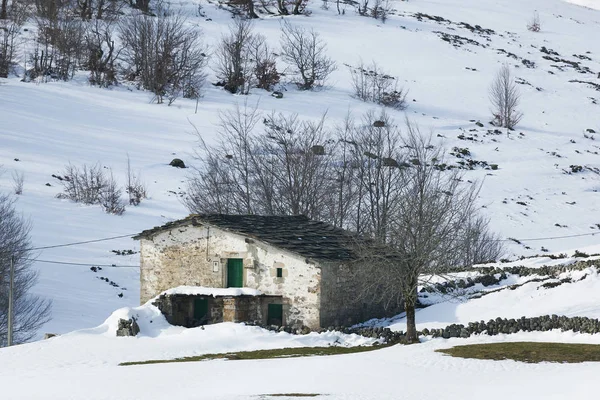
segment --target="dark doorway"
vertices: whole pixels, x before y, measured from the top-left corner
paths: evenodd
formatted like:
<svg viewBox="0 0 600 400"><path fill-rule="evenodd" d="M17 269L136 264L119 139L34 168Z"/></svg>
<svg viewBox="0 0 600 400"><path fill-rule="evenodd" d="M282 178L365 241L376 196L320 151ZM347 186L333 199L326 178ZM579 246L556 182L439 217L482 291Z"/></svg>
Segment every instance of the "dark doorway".
<svg viewBox="0 0 600 400"><path fill-rule="evenodd" d="M267 325L271 325L282 326L283 324L283 304L268 304L267 321Z"/></svg>
<svg viewBox="0 0 600 400"><path fill-rule="evenodd" d="M204 298L195 298L193 306L193 319L202 324L208 322L208 299Z"/></svg>

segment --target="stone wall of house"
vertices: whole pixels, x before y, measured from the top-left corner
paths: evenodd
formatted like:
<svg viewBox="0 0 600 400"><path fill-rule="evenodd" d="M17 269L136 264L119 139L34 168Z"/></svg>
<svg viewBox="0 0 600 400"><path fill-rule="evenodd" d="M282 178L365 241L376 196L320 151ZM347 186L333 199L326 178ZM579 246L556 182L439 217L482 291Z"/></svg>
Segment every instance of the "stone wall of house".
<svg viewBox="0 0 600 400"><path fill-rule="evenodd" d="M227 258L243 258L244 269L243 278L244 286L260 290L263 294L283 296L284 325L303 325L315 328L320 327L320 313L319 315L321 270L319 266L304 259L300 256L243 236L213 227L196 226L188 225L161 232L150 239L141 239L140 295L142 304L167 289L183 285L214 287L226 287L227 271ZM282 276L277 278L277 268L282 268ZM260 318L266 318L266 303L262 306L264 315Z"/></svg>
<svg viewBox="0 0 600 400"><path fill-rule="evenodd" d="M385 309L381 303L374 302L370 299L362 298L360 294L360 283L351 269L362 267L358 265L350 265L332 262L322 265L322 271L321 304L320 310L321 314L321 326L326 328L331 327L348 326L365 321L369 319L391 316L398 314L401 310L397 308L393 309Z"/></svg>

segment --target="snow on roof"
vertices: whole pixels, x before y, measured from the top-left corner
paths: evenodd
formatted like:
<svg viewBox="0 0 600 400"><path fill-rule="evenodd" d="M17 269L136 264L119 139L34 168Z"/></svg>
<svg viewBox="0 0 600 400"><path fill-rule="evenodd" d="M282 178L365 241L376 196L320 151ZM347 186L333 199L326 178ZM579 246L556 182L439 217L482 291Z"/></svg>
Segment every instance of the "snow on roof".
<svg viewBox="0 0 600 400"><path fill-rule="evenodd" d="M264 294L256 289L246 288L216 288L197 286L181 286L169 289L161 293L161 295L201 295L217 297L220 296L256 296Z"/></svg>

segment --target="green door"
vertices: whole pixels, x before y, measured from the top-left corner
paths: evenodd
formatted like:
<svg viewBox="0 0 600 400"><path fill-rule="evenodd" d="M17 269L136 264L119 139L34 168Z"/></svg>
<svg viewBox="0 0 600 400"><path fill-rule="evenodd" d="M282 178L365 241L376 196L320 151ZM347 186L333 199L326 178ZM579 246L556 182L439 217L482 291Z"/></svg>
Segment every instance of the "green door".
<svg viewBox="0 0 600 400"><path fill-rule="evenodd" d="M282 304L268 304L267 321L267 325L271 325L282 326L283 324L283 308Z"/></svg>
<svg viewBox="0 0 600 400"><path fill-rule="evenodd" d="M243 259L228 259L227 266L227 287L243 287Z"/></svg>
<svg viewBox="0 0 600 400"><path fill-rule="evenodd" d="M206 319L208 312L208 299L204 298L195 298L194 301L193 318L198 321L203 321Z"/></svg>

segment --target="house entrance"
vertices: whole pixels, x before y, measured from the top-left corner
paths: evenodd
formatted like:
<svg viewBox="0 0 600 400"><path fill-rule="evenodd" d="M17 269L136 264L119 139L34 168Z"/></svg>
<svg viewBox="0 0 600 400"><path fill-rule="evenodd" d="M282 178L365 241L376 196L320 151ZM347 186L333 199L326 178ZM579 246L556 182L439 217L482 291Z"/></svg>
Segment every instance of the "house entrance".
<svg viewBox="0 0 600 400"><path fill-rule="evenodd" d="M271 325L282 326L283 324L283 308L282 304L268 304L267 317L267 325Z"/></svg>
<svg viewBox="0 0 600 400"><path fill-rule="evenodd" d="M227 264L227 287L243 287L243 259L228 259Z"/></svg>
<svg viewBox="0 0 600 400"><path fill-rule="evenodd" d="M208 299L204 298L195 298L193 306L193 316L194 320L199 321L203 323L208 319Z"/></svg>

